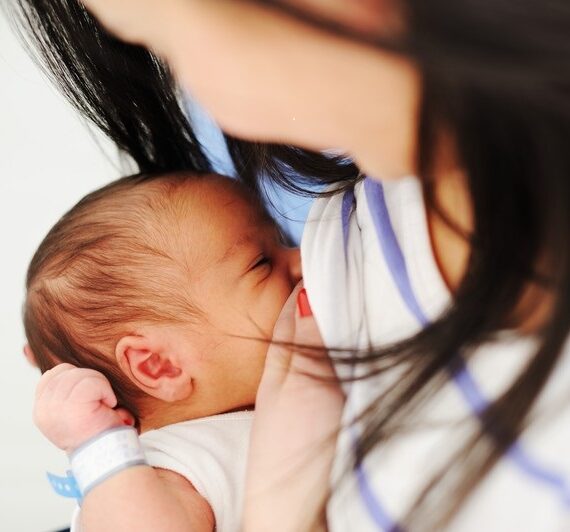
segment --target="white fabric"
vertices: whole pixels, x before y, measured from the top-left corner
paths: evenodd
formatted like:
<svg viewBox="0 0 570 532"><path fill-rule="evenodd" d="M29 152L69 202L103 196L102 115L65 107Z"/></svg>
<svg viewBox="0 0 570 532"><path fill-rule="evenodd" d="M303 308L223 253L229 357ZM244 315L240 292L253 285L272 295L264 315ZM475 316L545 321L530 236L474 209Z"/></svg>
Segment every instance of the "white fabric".
<svg viewBox="0 0 570 532"><path fill-rule="evenodd" d="M242 411L183 422L145 433L140 437L148 463L154 467L171 470L187 478L211 506L215 517L217 532L236 532L240 530L247 455L253 412Z"/></svg>
<svg viewBox="0 0 570 532"><path fill-rule="evenodd" d="M71 470L83 497L98 484L117 473L132 466L145 464L145 458L139 440L136 429L124 426L108 430L94 437L82 445L70 455Z"/></svg>
<svg viewBox="0 0 570 532"><path fill-rule="evenodd" d="M148 464L154 467L170 470L184 476L209 503L214 513L217 532L238 532L240 529L244 490L246 464L253 413L252 411L241 411L182 422L144 433L140 439ZM79 532L79 509L76 509L72 523L72 532Z"/></svg>
<svg viewBox="0 0 570 532"><path fill-rule="evenodd" d="M378 346L408 337L419 330L421 324L406 305L390 273L372 218L363 184L355 188L356 207L350 219L347 256L343 250L342 194L317 200L309 216L302 242L303 274L309 300L326 345L332 347L361 347ZM418 428L375 450L365 460L363 470L373 496L393 524L402 518L408 507L438 468L447 464L453 451L459 448L478 423L464 395L455 383L449 383L422 411L422 421L435 424ZM569 504L552 487L528 474L512 458L504 457L479 486L450 525L449 530L464 532L477 531L558 531L568 529ZM426 316L433 320L451 300L432 255L420 183L414 177L382 184L391 223L404 256L413 291ZM570 410L568 403L570 376L570 357L566 348L562 361L535 408L539 419L521 436L520 445L535 462L570 480ZM468 370L486 397L492 400L512 381L532 353L533 340L505 334L493 344L482 346L469 363ZM388 529L375 520L354 473L336 492L327 510L331 532ZM348 397L344 417L347 422L369 405L396 373L347 385ZM339 475L352 451L355 432L347 431L339 439L334 477ZM449 422L466 418L467 422L460 425ZM347 368L338 367L339 374L347 375Z"/></svg>

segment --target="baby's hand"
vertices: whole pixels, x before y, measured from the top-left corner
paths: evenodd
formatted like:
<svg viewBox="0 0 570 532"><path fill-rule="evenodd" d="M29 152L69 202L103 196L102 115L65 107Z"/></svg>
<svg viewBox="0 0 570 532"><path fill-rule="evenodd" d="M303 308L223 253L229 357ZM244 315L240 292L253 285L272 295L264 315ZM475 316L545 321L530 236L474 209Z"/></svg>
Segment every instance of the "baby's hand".
<svg viewBox="0 0 570 532"><path fill-rule="evenodd" d="M36 390L36 394L33 417L35 423L44 435L56 446L69 453L94 436L108 429L128 424L132 425L134 421L130 413L123 409L114 410L117 400L109 382L104 375L95 370L79 368L65 362L48 371L42 376Z"/></svg>

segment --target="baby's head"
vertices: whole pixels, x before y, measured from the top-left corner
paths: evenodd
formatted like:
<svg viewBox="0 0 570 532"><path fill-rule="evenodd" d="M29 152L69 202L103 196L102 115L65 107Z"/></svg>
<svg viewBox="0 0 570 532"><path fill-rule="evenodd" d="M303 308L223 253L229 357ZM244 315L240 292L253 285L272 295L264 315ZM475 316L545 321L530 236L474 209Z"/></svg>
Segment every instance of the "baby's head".
<svg viewBox="0 0 570 532"><path fill-rule="evenodd" d="M214 414L253 404L268 344L254 339L269 339L278 314L300 276L299 250L284 247L275 223L240 184L222 176L176 174L150 178L136 177L123 178L85 197L52 228L33 257L28 273L24 321L28 341L42 372L62 362L99 370L109 378L121 405L131 410L146 429L190 418Z"/></svg>

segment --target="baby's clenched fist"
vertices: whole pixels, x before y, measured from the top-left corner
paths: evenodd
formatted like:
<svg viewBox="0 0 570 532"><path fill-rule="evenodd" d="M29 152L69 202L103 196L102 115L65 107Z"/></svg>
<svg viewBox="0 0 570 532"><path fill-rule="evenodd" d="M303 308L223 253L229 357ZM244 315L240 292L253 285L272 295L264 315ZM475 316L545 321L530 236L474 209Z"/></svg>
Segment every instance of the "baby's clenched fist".
<svg viewBox="0 0 570 532"><path fill-rule="evenodd" d="M117 404L117 400L109 382L103 374L95 370L76 367L70 364L65 363L57 366L43 374L37 387L33 414L35 423L42 433L56 446L69 453L76 449L91 438L106 430L127 424L132 425L134 421L130 413L121 408L114 409Z"/></svg>

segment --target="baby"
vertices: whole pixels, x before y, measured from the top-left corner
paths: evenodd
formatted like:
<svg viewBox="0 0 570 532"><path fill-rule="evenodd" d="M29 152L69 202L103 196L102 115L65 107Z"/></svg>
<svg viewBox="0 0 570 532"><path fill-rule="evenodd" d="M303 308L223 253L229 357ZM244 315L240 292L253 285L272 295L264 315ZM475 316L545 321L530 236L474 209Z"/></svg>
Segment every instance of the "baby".
<svg viewBox="0 0 570 532"><path fill-rule="evenodd" d="M269 343L277 317L301 276L299 251L284 246L277 226L241 184L222 176L175 174L152 177L136 176L123 178L85 197L51 229L34 256L28 270L24 322L30 349L41 372L52 371L38 386L35 418L50 440L70 453L103 431L126 424L136 424L148 462L165 487L157 496L171 497L190 511L189 526L224 531L239 530L247 449L253 406ZM46 387L56 387L74 407L64 416L40 401Z"/></svg>

